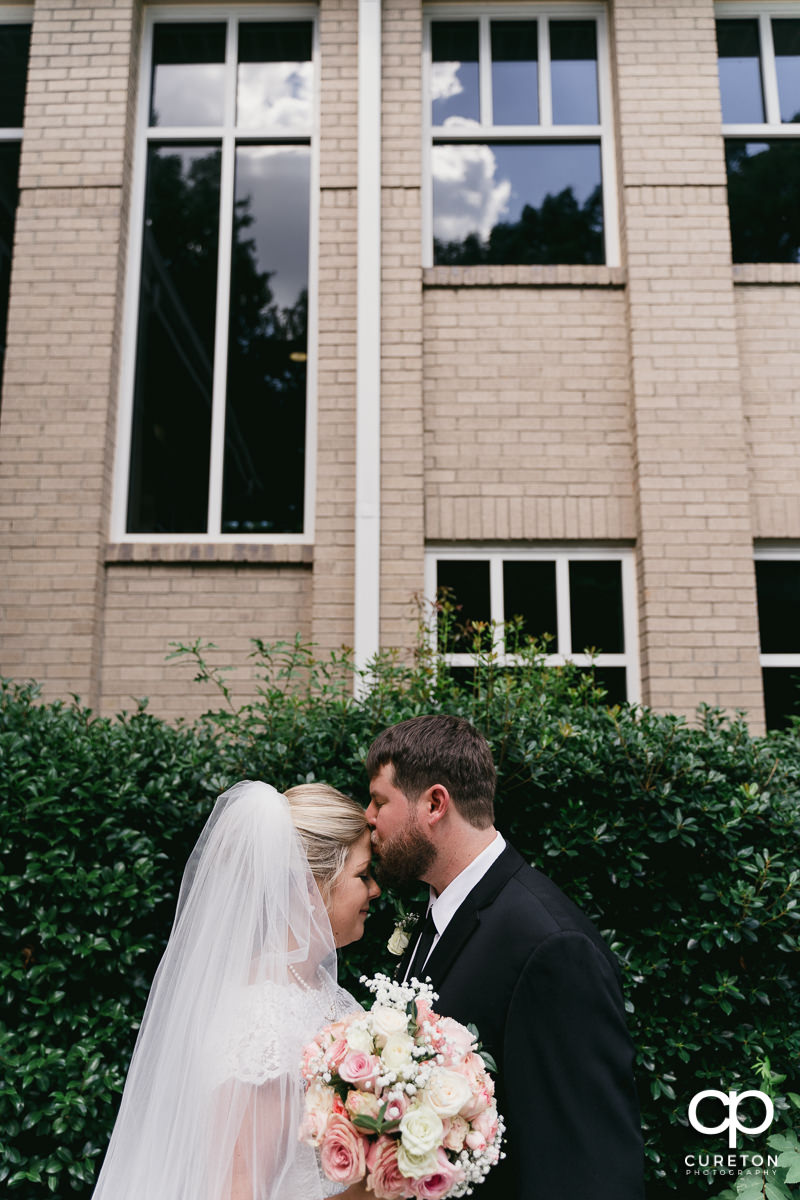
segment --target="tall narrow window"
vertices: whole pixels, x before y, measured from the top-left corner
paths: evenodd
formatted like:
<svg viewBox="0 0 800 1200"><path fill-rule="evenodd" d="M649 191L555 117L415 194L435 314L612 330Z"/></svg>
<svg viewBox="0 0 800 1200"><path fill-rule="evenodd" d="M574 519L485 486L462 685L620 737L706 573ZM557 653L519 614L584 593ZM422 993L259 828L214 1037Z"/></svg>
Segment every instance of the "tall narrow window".
<svg viewBox="0 0 800 1200"><path fill-rule="evenodd" d="M430 552L426 565L426 592L430 600L446 598L452 616L438 627L440 648L455 671L470 669L473 664L473 629L493 627L498 662L512 668L518 660L506 639L505 624L511 622L521 635L547 640L547 663L560 664L569 661L592 670L612 703L639 700L639 681L633 558L629 551L536 549L531 551L461 549L453 547Z"/></svg>
<svg viewBox="0 0 800 1200"><path fill-rule="evenodd" d="M759 553L756 562L756 576L762 672L767 729L780 729L789 725L791 717L800 718L800 623L797 618L800 611L800 557L781 555L776 551Z"/></svg>
<svg viewBox="0 0 800 1200"><path fill-rule="evenodd" d="M151 20L147 45L149 61L138 310L125 530L132 535L188 535L218 537L296 535L304 532L308 332L309 230L314 79L312 19L258 20L251 10L219 20Z"/></svg>
<svg viewBox="0 0 800 1200"><path fill-rule="evenodd" d="M563 10L531 6L514 10L514 15L468 15L450 7L431 9L427 24L427 71L432 261L434 265L604 263L614 256L608 252L609 234L613 234L611 165L604 13L562 16Z"/></svg>
<svg viewBox="0 0 800 1200"><path fill-rule="evenodd" d="M727 172L733 262L800 262L800 5L786 2L780 4L718 5L717 36L720 89Z"/></svg>
<svg viewBox="0 0 800 1200"><path fill-rule="evenodd" d="M18 200L18 179L30 40L30 24L21 22L5 22L0 7L0 382L2 378L5 353L12 254L16 211Z"/></svg>

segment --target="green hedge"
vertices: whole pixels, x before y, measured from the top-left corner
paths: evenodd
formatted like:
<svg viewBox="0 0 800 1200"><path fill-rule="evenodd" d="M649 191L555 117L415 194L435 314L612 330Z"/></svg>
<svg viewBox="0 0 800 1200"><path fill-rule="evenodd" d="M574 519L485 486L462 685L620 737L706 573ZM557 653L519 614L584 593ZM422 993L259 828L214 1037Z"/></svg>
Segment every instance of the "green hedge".
<svg viewBox="0 0 800 1200"><path fill-rule="evenodd" d="M428 710L457 713L473 720L491 742L499 770L498 823L526 856L553 877L597 922L620 957L637 1054L651 1199L719 1194L730 1180L685 1177L684 1154L725 1150L724 1139L703 1138L687 1127L687 1104L696 1091L763 1089L775 1095L777 1118L771 1133L789 1135L800 1104L800 947L797 900L800 884L800 734L753 737L744 722L705 710L699 725L626 707L608 709L589 672L545 666L538 648L523 650L523 666L504 672L485 653L472 681L456 681L430 651L406 668L390 656L378 661L355 700L347 655L319 662L307 647L256 643L254 653L262 682L258 700L241 710L232 705L224 674L207 665L212 647L181 648L198 662L198 678L218 683L223 705L193 725L171 726L142 710L113 720L99 719L77 705L38 703L35 688L7 683L0 694L0 915L3 1081L0 1085L0 1182L21 1200L49 1195L88 1196L104 1151L149 982L168 934L182 866L217 793L240 777L263 778L280 787L319 777L366 801L363 761L370 741L385 725ZM393 916L392 900L383 896L364 940L345 952L342 981L391 965L385 947ZM792 1196L785 1168L759 1182L759 1195Z"/></svg>

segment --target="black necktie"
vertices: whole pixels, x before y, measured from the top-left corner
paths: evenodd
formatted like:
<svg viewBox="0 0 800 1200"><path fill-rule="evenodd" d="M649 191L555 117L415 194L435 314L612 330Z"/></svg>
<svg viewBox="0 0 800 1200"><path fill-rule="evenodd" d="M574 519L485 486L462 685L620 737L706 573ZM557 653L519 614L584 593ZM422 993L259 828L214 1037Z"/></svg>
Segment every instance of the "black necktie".
<svg viewBox="0 0 800 1200"><path fill-rule="evenodd" d="M406 979L417 978L423 978L422 972L432 944L437 932L431 911L429 910L420 935L419 941L406 974Z"/></svg>

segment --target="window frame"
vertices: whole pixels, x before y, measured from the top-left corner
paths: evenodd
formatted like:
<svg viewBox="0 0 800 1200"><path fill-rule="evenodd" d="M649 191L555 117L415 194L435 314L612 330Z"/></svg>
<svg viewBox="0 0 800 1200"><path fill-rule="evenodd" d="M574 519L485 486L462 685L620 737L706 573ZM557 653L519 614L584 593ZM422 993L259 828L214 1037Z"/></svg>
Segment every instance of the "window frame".
<svg viewBox="0 0 800 1200"><path fill-rule="evenodd" d="M754 563L760 561L770 561L791 562L795 563L800 571L800 545L795 544L756 547L754 551ZM776 668L795 669L800 676L800 652L792 653L761 653L761 642L760 618L759 616L759 664L761 669Z"/></svg>
<svg viewBox="0 0 800 1200"><path fill-rule="evenodd" d="M423 126L422 221L422 267L433 267L433 207L432 146L438 142L504 141L537 143L592 140L599 142L603 199L605 267L621 266L613 96L607 5L590 0L573 3L433 4L424 7L423 17L422 84ZM433 125L431 110L431 23L436 20L479 20L479 74L482 118L485 110L484 103L491 93L490 20L521 20L534 18L538 21L539 69L539 125L500 126L484 124L462 129ZM597 29L598 105L598 125L553 125L552 120L552 99L550 89L549 20L582 19L595 19Z"/></svg>
<svg viewBox="0 0 800 1200"><path fill-rule="evenodd" d="M626 669L627 701L634 704L641 702L641 681L638 631L636 565L634 549L628 547L558 546L530 548L463 546L428 547L425 558L425 598L428 605L435 605L437 589L437 562L444 560L489 562L491 619L496 630L503 631L503 562L508 561L555 562L558 646L570 648L545 655L545 665L564 665L567 661L579 666L622 667ZM571 641L569 563L580 560L621 562L622 616L625 651L621 653L600 653L593 659L583 652L572 652ZM495 641L498 665L512 667L521 663L518 655L506 654L501 635ZM451 667L467 667L474 665L475 657L467 652L446 654L444 660ZM436 649L436 623L432 620L429 632L432 649Z"/></svg>
<svg viewBox="0 0 800 1200"><path fill-rule="evenodd" d="M757 19L759 27L759 55L764 102L765 122L721 124L723 138L758 140L762 138L791 137L800 138L800 124L781 122L777 75L771 22L773 18L800 17L800 2L796 0L785 0L780 5L771 0L726 0L714 6L714 19Z"/></svg>
<svg viewBox="0 0 800 1200"><path fill-rule="evenodd" d="M34 16L34 5L32 3L23 5L0 5L0 25L28 25L32 33ZM20 148L20 167L24 135L24 125L19 127L5 126L0 125L0 142L7 143L18 143ZM0 357L0 402L2 398L2 387L5 364L5 352ZM12 243L11 252L11 269L13 273L13 252L14 248ZM30 56L26 67L29 72L30 66ZM16 225L16 209L14 222ZM4 334L7 338L7 329ZM19 183L18 177L17 188Z"/></svg>
<svg viewBox="0 0 800 1200"><path fill-rule="evenodd" d="M120 543L171 544L313 544L317 456L319 153L320 103L319 9L315 3L290 4L160 5L146 8L141 33L132 193L130 210L119 387L118 424L111 519L111 540ZM309 144L310 169L305 464L304 495L304 528L302 533L225 533L221 532L229 311L236 145L247 144ZM130 475L148 148L151 142L182 143L219 141L222 153L214 357L208 517L205 532L177 533L131 533L126 530ZM241 21L286 23L300 20L311 21L314 89L311 122L306 130L280 134L264 129L248 127L238 132L235 120L236 76L235 31ZM154 26L162 22L191 24L213 22L226 24L225 96L226 112L223 126L150 126L150 94Z"/></svg>

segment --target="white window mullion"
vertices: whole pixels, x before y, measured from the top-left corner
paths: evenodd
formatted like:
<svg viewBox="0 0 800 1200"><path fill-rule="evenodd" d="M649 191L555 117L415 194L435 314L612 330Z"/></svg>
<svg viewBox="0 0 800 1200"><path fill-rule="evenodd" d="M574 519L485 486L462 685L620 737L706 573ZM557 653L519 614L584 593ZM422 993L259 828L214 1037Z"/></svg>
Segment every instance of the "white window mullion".
<svg viewBox="0 0 800 1200"><path fill-rule="evenodd" d="M220 536L222 522L222 496L224 461L229 318L235 183L235 160L236 150L235 127L236 83L237 70L236 57L236 30L233 17L229 17L227 32L225 98L225 125L222 144L220 194L219 234L211 439L209 478L208 521L207 533L211 536Z"/></svg>
<svg viewBox="0 0 800 1200"><path fill-rule="evenodd" d="M613 116L613 93L610 72L610 51L607 22L604 16L597 20L599 114L601 130L601 165L603 208L603 226L606 266L618 266L621 262L621 252L619 232L619 216L617 196L616 163Z"/></svg>
<svg viewBox="0 0 800 1200"><path fill-rule="evenodd" d="M422 237L422 267L429 267L433 266L433 247L432 148L433 139L431 86L432 64L432 35L430 18L426 18L423 28L423 72L422 95L423 116L422 125L422 187L421 191L422 211L421 233Z"/></svg>
<svg viewBox="0 0 800 1200"><path fill-rule="evenodd" d="M572 652L571 637L571 615L569 581L569 559L565 556L560 554L555 560L556 572L557 633L558 653L560 657L568 657Z"/></svg>
<svg viewBox="0 0 800 1200"><path fill-rule="evenodd" d="M637 586L635 561L633 555L626 555L621 559L624 649L626 673L626 689L627 699L632 703L639 703L641 699L641 678L636 613Z"/></svg>
<svg viewBox="0 0 800 1200"><path fill-rule="evenodd" d="M494 555L489 559L490 573L490 611L493 628L494 647L497 653L504 657L506 651L504 631L503 561L500 556Z"/></svg>
<svg viewBox="0 0 800 1200"><path fill-rule="evenodd" d="M538 30L539 88L539 111L540 125L546 127L552 126L552 95L550 61L549 21L545 15L538 18Z"/></svg>
<svg viewBox="0 0 800 1200"><path fill-rule="evenodd" d="M759 18L761 53L762 84L764 92L765 116L768 125L779 125L781 121L780 106L771 18L770 13L761 13Z"/></svg>
<svg viewBox="0 0 800 1200"><path fill-rule="evenodd" d="M485 15L480 17L479 26L479 79L480 101L480 125L490 127L493 123L491 52L491 43L489 17Z"/></svg>

